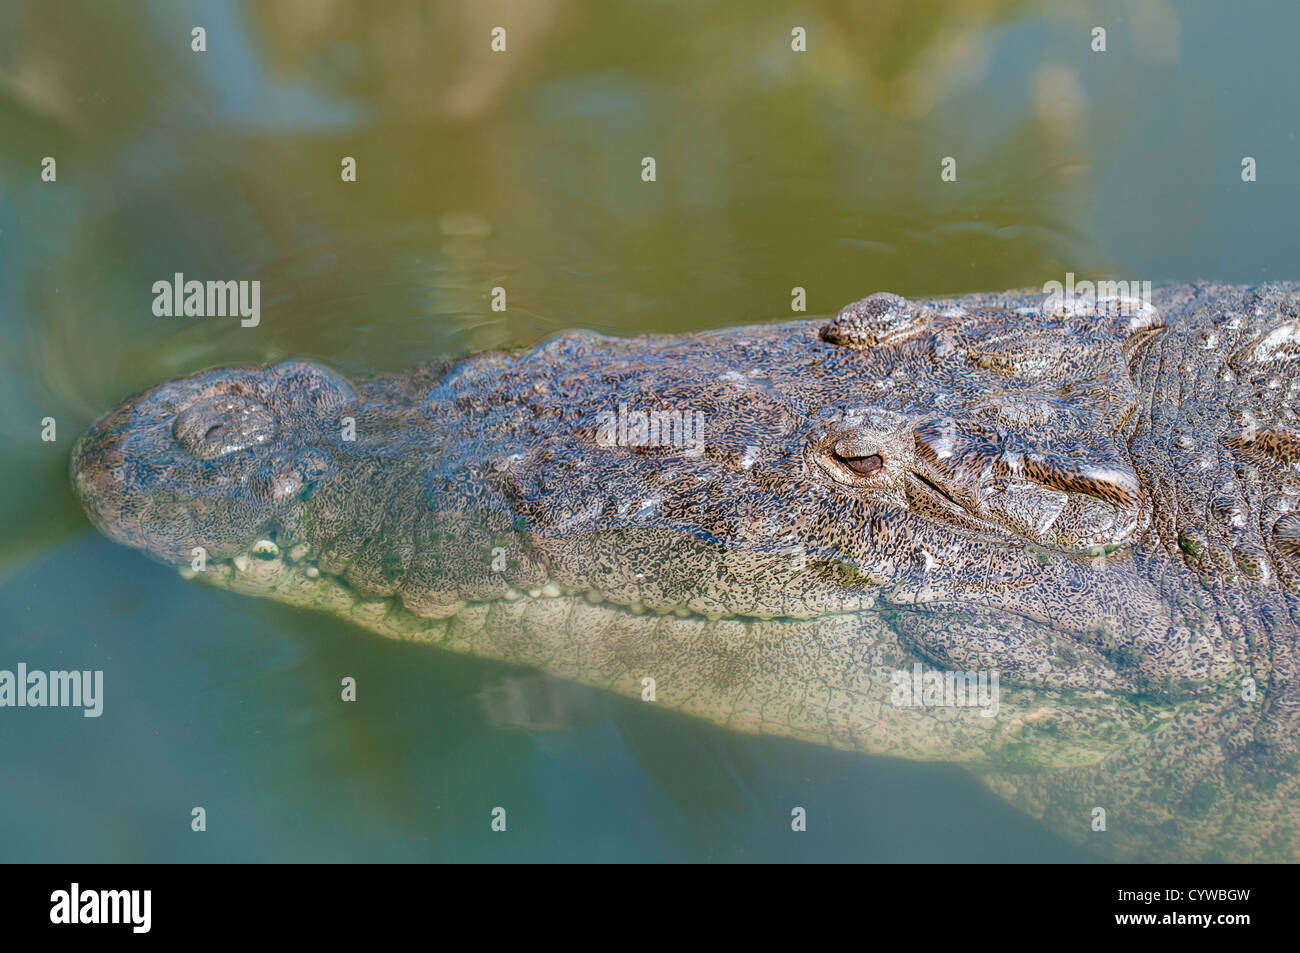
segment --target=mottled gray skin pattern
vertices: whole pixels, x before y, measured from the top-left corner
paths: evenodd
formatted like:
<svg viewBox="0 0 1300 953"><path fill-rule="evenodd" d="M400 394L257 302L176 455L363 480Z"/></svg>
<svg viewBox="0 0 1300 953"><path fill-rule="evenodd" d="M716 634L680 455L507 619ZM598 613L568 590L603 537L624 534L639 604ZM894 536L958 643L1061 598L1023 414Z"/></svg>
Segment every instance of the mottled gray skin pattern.
<svg viewBox="0 0 1300 953"><path fill-rule="evenodd" d="M1300 387L1300 287L1187 285L1157 291L1150 306L1108 300L1060 305L1025 292L917 302L876 294L826 319L627 340L566 333L524 354L488 354L369 381L349 381L310 361L207 371L136 396L102 419L77 445L70 468L75 489L92 522L112 537L193 573L195 546L206 552L205 581L343 615L379 633L531 666L638 698L653 677L659 703L730 727L882 754L963 762L1023 808L1110 856L1176 859L1297 859L1297 586L1300 582L1300 429L1291 406ZM892 676L916 664L1001 674L1001 710L991 719L969 708L906 708L891 704ZM688 429L667 446L610 437L607 421L621 411L703 414L698 445ZM1107 811L1106 833L1090 831L1095 806Z"/></svg>

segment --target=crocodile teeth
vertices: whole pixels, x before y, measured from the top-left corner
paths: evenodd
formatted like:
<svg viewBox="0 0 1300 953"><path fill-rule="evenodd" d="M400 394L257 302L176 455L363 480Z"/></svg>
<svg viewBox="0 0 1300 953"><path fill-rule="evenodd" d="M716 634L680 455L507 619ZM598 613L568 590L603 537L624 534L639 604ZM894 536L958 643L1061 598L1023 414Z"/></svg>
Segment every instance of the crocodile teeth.
<svg viewBox="0 0 1300 953"><path fill-rule="evenodd" d="M242 553L234 557L233 562L234 566L239 572L243 572L247 571L249 564L249 558L247 554L242 554Z"/></svg>
<svg viewBox="0 0 1300 953"><path fill-rule="evenodd" d="M251 550L253 555L266 554L273 556L279 555L279 547L272 541L268 539L259 539L253 546Z"/></svg>

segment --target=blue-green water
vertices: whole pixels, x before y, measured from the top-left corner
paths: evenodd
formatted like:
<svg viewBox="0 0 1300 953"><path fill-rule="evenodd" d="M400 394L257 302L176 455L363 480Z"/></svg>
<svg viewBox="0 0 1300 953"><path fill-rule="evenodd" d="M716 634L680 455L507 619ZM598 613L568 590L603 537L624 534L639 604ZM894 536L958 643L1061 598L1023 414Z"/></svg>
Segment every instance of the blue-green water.
<svg viewBox="0 0 1300 953"><path fill-rule="evenodd" d="M1075 860L1091 855L1000 802L960 769L874 758L738 734L526 672L371 637L335 620L198 586L93 534L75 507L63 472L73 439L128 393L209 365L311 355L353 374L377 373L482 348L529 344L561 328L673 331L789 318L791 287L807 288L809 314L825 313L877 289L917 296L1038 285L1066 274L1154 281L1297 279L1293 233L1300 209L1295 9L1274 4L933 2L815 3L670 2L103 4L46 1L0 8L0 522L0 665L105 670L105 713L97 720L60 710L0 709L0 859L7 860L1015 860ZM175 274L261 280L262 322L154 317L151 286ZM790 832L790 804L809 808L809 832ZM489 811L507 806L509 835L489 831ZM359 701L339 702L339 679L357 677ZM208 810L208 832L190 832L192 806ZM490 52L490 29L507 27L507 52ZM806 27L808 52L791 52L790 30ZM341 182L342 157L357 159L358 181ZM508 289L507 311L490 310L492 287ZM641 181L642 157L656 157L657 182ZM943 157L956 158L957 181L940 181ZM1258 181L1242 182L1242 157L1256 159ZM1093 27L1107 29L1107 51L1091 50ZM206 28L206 52L191 50L193 27ZM57 159L55 182L40 179L45 156ZM40 439L44 417L56 419L57 440Z"/></svg>

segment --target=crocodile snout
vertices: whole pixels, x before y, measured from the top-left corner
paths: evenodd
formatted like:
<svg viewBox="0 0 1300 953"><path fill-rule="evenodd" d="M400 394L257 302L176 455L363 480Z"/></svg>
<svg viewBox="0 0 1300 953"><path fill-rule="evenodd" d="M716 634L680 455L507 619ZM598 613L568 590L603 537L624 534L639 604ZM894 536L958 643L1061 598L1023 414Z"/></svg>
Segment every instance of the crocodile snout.
<svg viewBox="0 0 1300 953"><path fill-rule="evenodd" d="M341 428L340 418L356 397L350 383L314 362L296 360L265 367L228 367L202 372L133 396L96 423L75 445L68 470L75 494L93 523L110 537L170 562L188 561L196 546L215 556L246 548L261 530L276 520L285 506L310 496L336 469L332 443Z"/></svg>
<svg viewBox="0 0 1300 953"><path fill-rule="evenodd" d="M131 490L127 446L131 440L130 431L124 424L118 410L104 417L79 438L73 449L69 466L69 472L75 495L93 524L108 536L126 545L142 547L148 543L144 528L148 515L147 500Z"/></svg>
<svg viewBox="0 0 1300 953"><path fill-rule="evenodd" d="M178 444L199 459L214 459L235 451L263 444L274 438L278 431L278 422L274 414L263 403L235 394L220 394L201 398L176 415L171 432Z"/></svg>

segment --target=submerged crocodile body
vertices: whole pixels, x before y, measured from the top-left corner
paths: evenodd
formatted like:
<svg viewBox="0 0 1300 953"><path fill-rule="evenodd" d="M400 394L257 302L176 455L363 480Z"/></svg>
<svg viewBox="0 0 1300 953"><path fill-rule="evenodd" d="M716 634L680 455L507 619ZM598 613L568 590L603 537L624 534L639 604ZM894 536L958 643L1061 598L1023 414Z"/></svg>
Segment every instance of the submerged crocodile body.
<svg viewBox="0 0 1300 953"><path fill-rule="evenodd" d="M526 353L485 355L357 382L308 361L206 371L133 397L94 425L73 450L71 481L90 519L108 535L220 586L340 614L378 633L521 664L635 697L653 701L731 727L881 754L964 763L1021 807L1113 857L1295 860L1300 854L1297 796L1297 597L1300 567L1300 287L1187 285L1157 291L1151 300L1051 301L1024 292L916 302L878 293L832 319L628 339L566 333ZM910 695L936 670L998 678L994 704Z"/></svg>

